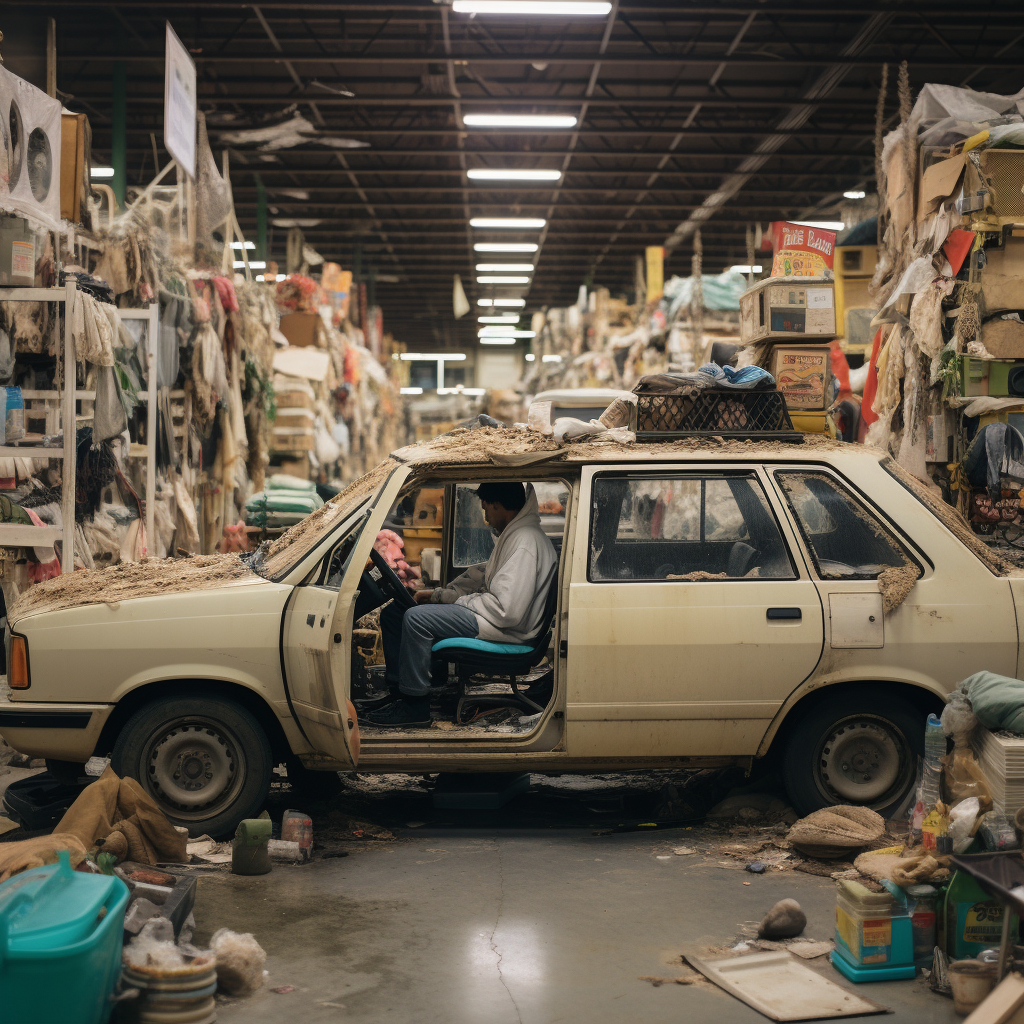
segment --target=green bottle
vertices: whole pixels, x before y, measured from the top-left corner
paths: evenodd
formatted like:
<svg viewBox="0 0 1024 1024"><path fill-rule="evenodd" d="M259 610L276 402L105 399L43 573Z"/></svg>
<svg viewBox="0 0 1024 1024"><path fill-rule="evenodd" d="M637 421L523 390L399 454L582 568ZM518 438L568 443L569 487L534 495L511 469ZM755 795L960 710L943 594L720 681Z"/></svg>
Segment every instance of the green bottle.
<svg viewBox="0 0 1024 1024"><path fill-rule="evenodd" d="M982 950L1000 946L1004 909L1001 903L991 898L969 874L958 869L953 876L946 891L943 916L945 926L944 949L951 959L975 958Z"/></svg>

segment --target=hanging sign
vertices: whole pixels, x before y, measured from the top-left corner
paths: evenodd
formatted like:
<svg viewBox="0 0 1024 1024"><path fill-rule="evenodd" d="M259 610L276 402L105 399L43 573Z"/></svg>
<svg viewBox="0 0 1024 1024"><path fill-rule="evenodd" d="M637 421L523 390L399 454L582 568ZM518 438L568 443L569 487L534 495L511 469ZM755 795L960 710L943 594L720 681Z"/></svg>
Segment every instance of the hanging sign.
<svg viewBox="0 0 1024 1024"><path fill-rule="evenodd" d="M164 117L164 145L168 152L190 177L195 177L196 163L197 83L196 66L190 55L172 28L171 23L166 22Z"/></svg>
<svg viewBox="0 0 1024 1024"><path fill-rule="evenodd" d="M773 222L771 226L772 245L774 252L772 277L807 276L832 277L836 232L788 222Z"/></svg>

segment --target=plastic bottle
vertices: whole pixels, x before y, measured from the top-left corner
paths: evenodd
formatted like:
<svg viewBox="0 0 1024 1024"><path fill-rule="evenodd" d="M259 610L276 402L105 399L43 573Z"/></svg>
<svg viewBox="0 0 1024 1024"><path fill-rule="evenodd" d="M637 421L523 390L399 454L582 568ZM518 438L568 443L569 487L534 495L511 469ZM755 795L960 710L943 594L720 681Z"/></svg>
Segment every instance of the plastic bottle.
<svg viewBox="0 0 1024 1024"><path fill-rule="evenodd" d="M925 807L930 808L941 799L941 775L942 767L941 760L946 754L946 738L939 717L934 714L929 714L925 730L922 786Z"/></svg>

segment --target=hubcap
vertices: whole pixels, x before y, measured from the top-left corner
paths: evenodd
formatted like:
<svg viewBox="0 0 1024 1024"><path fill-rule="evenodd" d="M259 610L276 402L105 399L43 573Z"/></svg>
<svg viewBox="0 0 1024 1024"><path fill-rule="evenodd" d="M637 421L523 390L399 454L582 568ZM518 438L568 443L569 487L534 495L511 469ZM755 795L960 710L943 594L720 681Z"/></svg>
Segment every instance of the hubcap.
<svg viewBox="0 0 1024 1024"><path fill-rule="evenodd" d="M244 779L245 756L235 737L221 722L197 718L162 727L153 734L146 746L144 776L151 793L166 806L172 809L174 816L182 819L210 817L235 799Z"/></svg>
<svg viewBox="0 0 1024 1024"><path fill-rule="evenodd" d="M883 802L883 798L890 796L901 780L906 762L906 740L892 724L881 719L859 716L838 722L821 745L815 762L819 785L826 793L842 802L870 805Z"/></svg>

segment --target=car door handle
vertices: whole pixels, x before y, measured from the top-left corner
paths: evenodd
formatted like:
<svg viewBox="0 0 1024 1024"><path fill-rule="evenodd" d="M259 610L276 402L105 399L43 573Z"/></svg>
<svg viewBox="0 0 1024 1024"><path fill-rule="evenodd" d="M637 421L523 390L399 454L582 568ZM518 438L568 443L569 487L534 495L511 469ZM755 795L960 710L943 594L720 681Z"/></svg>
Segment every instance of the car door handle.
<svg viewBox="0 0 1024 1024"><path fill-rule="evenodd" d="M800 608L791 608L778 607L768 609L766 614L769 621L798 621L802 619L802 613Z"/></svg>

